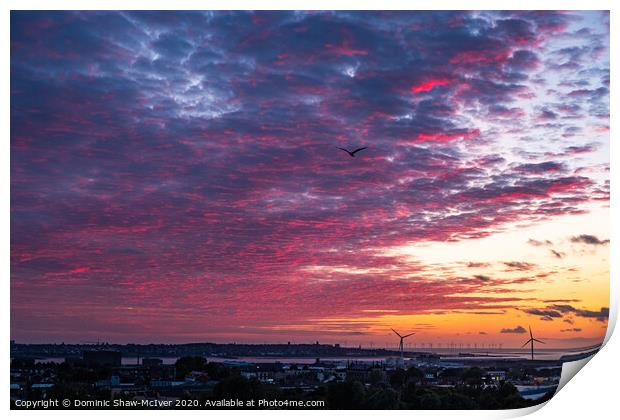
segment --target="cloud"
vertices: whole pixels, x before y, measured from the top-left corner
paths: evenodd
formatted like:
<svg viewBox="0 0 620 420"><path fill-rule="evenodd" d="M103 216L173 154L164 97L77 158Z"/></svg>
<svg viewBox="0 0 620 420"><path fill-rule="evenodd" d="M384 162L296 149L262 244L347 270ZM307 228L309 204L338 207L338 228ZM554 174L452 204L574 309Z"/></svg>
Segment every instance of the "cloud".
<svg viewBox="0 0 620 420"><path fill-rule="evenodd" d="M598 321L605 322L609 319L609 307L602 307L599 311L581 310L577 310L574 312L575 316L587 318L593 318Z"/></svg>
<svg viewBox="0 0 620 420"><path fill-rule="evenodd" d="M553 244L551 241L547 240L541 240L529 239L527 243L530 245L535 246L552 246Z"/></svg>
<svg viewBox="0 0 620 420"><path fill-rule="evenodd" d="M128 256L145 255L143 254L145 253L138 249L130 247L112 247L107 249L107 252L111 254L120 255L130 255Z"/></svg>
<svg viewBox="0 0 620 420"><path fill-rule="evenodd" d="M609 244L609 239L602 240L593 235L581 234L583 235L575 236L571 237L571 242L576 243L581 243L589 245L593 245L598 246L605 245Z"/></svg>
<svg viewBox="0 0 620 420"><path fill-rule="evenodd" d="M512 261L510 262L503 262L504 265L509 268L516 271L528 271L534 269L536 266L536 264L525 262L516 261Z"/></svg>
<svg viewBox="0 0 620 420"><path fill-rule="evenodd" d="M535 164L525 164L517 166L514 170L528 174L539 175L537 174L548 173L561 172L565 170L564 165L561 163L548 161L544 162Z"/></svg>
<svg viewBox="0 0 620 420"><path fill-rule="evenodd" d="M523 334L527 332L527 331L524 327L520 326L518 326L514 328L505 328L501 329L500 333L507 334Z"/></svg>
<svg viewBox="0 0 620 420"><path fill-rule="evenodd" d="M562 259L566 254L564 252L560 252L553 249L550 249L550 251L552 254L554 256L559 259Z"/></svg>
<svg viewBox="0 0 620 420"><path fill-rule="evenodd" d="M572 328L568 329L561 329L560 332L580 332L583 330L580 328Z"/></svg>
<svg viewBox="0 0 620 420"><path fill-rule="evenodd" d="M548 307L563 313L574 312L577 310L576 308L571 305L565 304L557 305L559 304L549 305Z"/></svg>
<svg viewBox="0 0 620 420"><path fill-rule="evenodd" d="M515 285L535 284L541 278L457 275L447 266L427 266L399 257L378 257L379 250L430 242L456 242L487 237L515 226L589 211L594 200L608 201L609 184L591 171L608 163L594 151L605 147L608 133L590 130L593 117L602 128L608 125L609 78L606 37L598 33L608 23L590 12L343 12L145 12L15 12L11 13L11 289L12 332L36 335L43 324L53 337L94 332L124 341L138 330L144 339L228 339L231 334L279 334L284 320L298 331L311 328L318 317L350 318L385 305L386 299L402 314L442 311L500 312L529 296L515 296ZM335 148L359 146L369 147L354 160ZM507 262L507 270L524 271L537 268L530 263ZM595 32L575 32L575 21ZM537 120L544 109L558 117ZM565 51L566 45L585 46L585 50ZM482 263L471 262L467 268L483 268ZM570 70L556 65L570 62Z"/></svg>
<svg viewBox="0 0 620 420"><path fill-rule="evenodd" d="M592 152L596 150L596 146L589 144L591 145L577 146L570 146L564 149L564 153L568 155L578 155Z"/></svg>
<svg viewBox="0 0 620 420"><path fill-rule="evenodd" d="M552 310L544 310L532 308L527 308L529 309L524 309L523 312L533 315L538 315L546 317L555 318L559 318L563 316L560 312Z"/></svg>
<svg viewBox="0 0 620 420"><path fill-rule="evenodd" d="M490 265L490 263L482 262L467 262L467 267L470 268L482 268L489 267Z"/></svg>
<svg viewBox="0 0 620 420"><path fill-rule="evenodd" d="M563 303L578 302L582 301L579 299L549 299L545 300L542 300L542 302L547 303Z"/></svg>
<svg viewBox="0 0 620 420"><path fill-rule="evenodd" d="M547 307L550 309L558 311L565 314L570 313L576 316L586 318L592 318L598 321L603 322L607 322L609 315L609 307L602 307L599 311L595 311L584 309L578 309L571 305L563 304L562 305L554 304Z"/></svg>

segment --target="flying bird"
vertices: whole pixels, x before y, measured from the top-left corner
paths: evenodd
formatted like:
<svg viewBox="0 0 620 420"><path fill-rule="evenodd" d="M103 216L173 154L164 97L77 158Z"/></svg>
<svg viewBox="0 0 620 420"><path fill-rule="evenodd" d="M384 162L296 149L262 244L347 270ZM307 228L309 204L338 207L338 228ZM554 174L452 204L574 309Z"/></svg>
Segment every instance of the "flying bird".
<svg viewBox="0 0 620 420"><path fill-rule="evenodd" d="M368 148L369 147L362 147L357 149L353 151L350 151L344 148L339 147L337 148L346 152L351 156L349 157L355 157L355 155L356 153Z"/></svg>

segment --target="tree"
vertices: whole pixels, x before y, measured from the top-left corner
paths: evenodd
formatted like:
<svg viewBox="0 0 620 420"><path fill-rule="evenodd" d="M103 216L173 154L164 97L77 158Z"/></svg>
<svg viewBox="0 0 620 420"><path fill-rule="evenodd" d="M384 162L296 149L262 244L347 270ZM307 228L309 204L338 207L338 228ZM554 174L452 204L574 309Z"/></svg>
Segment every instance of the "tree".
<svg viewBox="0 0 620 420"><path fill-rule="evenodd" d="M463 381L467 384L471 386L480 386L482 383L482 377L485 373L485 371L478 367L473 367L466 370L462 373L461 377Z"/></svg>
<svg viewBox="0 0 620 420"><path fill-rule="evenodd" d="M231 374L231 369L228 367L220 363L209 362L204 368L210 378L216 380L220 380L232 375Z"/></svg>
<svg viewBox="0 0 620 420"><path fill-rule="evenodd" d="M398 393L394 390L390 388L386 388L384 389L378 389L369 396L365 404L365 408L370 409L399 409L399 402Z"/></svg>
<svg viewBox="0 0 620 420"><path fill-rule="evenodd" d="M405 386L401 392L401 401L408 403L419 403L418 398L418 389L413 381L409 381Z"/></svg>
<svg viewBox="0 0 620 420"><path fill-rule="evenodd" d="M236 375L227 378L219 382L214 389L214 397L217 399L238 399L246 401L252 399L256 400L262 398L264 394L263 385L255 378L248 379L240 375Z"/></svg>
<svg viewBox="0 0 620 420"><path fill-rule="evenodd" d="M327 406L331 409L359 409L363 406L365 395L364 385L357 381L347 381L345 382L334 382L330 383L327 392Z"/></svg>
<svg viewBox="0 0 620 420"><path fill-rule="evenodd" d="M407 381L411 381L417 383L421 383L424 378L424 373L419 369L415 367L411 367L406 371Z"/></svg>
<svg viewBox="0 0 620 420"><path fill-rule="evenodd" d="M394 371L391 375L389 381L391 386L396 389L401 389L403 386L407 378L407 375L404 370L399 368Z"/></svg>
<svg viewBox="0 0 620 420"><path fill-rule="evenodd" d="M370 372L369 377L369 382L374 385L381 383L384 379L384 375L382 371L379 369L374 369Z"/></svg>
<svg viewBox="0 0 620 420"><path fill-rule="evenodd" d="M420 408L430 410L437 409L441 409L441 400L436 393L432 391L429 391L423 395L420 400Z"/></svg>
<svg viewBox="0 0 620 420"><path fill-rule="evenodd" d="M467 396L455 391L449 390L446 394L442 396L441 401L441 409L473 409L477 408L476 402Z"/></svg>
<svg viewBox="0 0 620 420"><path fill-rule="evenodd" d="M178 359L175 364L176 372L176 377L180 380L184 379L187 374L193 371L204 371L207 365L207 361L204 357L196 356L185 356Z"/></svg>

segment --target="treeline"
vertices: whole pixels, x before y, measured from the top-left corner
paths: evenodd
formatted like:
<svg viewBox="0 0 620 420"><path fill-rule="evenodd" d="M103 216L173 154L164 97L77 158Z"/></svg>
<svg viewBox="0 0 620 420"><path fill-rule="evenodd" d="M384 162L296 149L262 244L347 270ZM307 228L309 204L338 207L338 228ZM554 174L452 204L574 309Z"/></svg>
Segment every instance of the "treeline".
<svg viewBox="0 0 620 420"><path fill-rule="evenodd" d="M282 389L276 385L262 383L254 378L246 378L236 374L222 379L208 395L202 395L202 399L225 399L256 400L261 399L296 400L300 401L317 400L325 401L325 409L421 409L425 410L444 409L508 409L521 408L539 404L551 398L554 393L550 393L538 400L527 400L521 397L515 386L508 382L503 382L496 386L485 386L482 379L484 371L478 368L466 369L460 372L458 384L453 387L442 387L429 385L424 382L423 373L414 367L406 370L397 369L387 377L378 374L370 376L370 384L365 385L358 381L331 382L311 391L304 391L297 389Z"/></svg>
<svg viewBox="0 0 620 420"><path fill-rule="evenodd" d="M191 372L204 372L197 380L201 382L212 381L217 382L211 389L180 395L181 399L206 401L227 399L254 400L325 401L324 409L406 409L410 410L459 409L508 409L521 408L539 404L551 398L554 393L550 393L538 400L527 400L521 397L515 386L508 382L502 382L498 385L487 385L484 379L486 372L480 368L450 369L443 371L439 379L455 386L443 387L427 382L424 372L414 367L405 370L399 369L389 372L372 368L363 382L353 380L325 383L312 390L298 388L283 388L276 384L263 383L256 379L242 376L239 368L226 366L220 363L208 362L204 357L182 357L175 365L176 379L182 379ZM54 368L57 380L55 386L47 391L47 398L94 399L110 399L110 392L93 386L94 381L109 378L114 369L108 367L86 368L63 363L39 365L41 367ZM43 397L33 392L29 399L39 399ZM131 399L132 397L121 392L117 397ZM516 371L511 374L517 377L523 373Z"/></svg>

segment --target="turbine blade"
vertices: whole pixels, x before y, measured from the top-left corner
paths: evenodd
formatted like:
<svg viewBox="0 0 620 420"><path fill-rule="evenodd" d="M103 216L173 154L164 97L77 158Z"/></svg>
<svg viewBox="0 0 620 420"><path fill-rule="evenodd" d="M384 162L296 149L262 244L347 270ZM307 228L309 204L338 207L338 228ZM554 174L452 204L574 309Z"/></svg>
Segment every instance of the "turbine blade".
<svg viewBox="0 0 620 420"><path fill-rule="evenodd" d="M537 339L532 339L535 341L542 344L544 344L546 343L542 341Z"/></svg>
<svg viewBox="0 0 620 420"><path fill-rule="evenodd" d="M402 338L402 336L395 330L391 328L392 331L397 335Z"/></svg>
<svg viewBox="0 0 620 420"><path fill-rule="evenodd" d="M531 329L531 326L529 326L530 339L531 338L532 340L533 337Z"/></svg>
<svg viewBox="0 0 620 420"><path fill-rule="evenodd" d="M412 333L411 333L407 335L403 336L403 338L405 338L411 336L415 334L415 332L414 332Z"/></svg>
<svg viewBox="0 0 620 420"><path fill-rule="evenodd" d="M527 341L522 345L522 349L524 347L532 341L532 339L531 339Z"/></svg>

